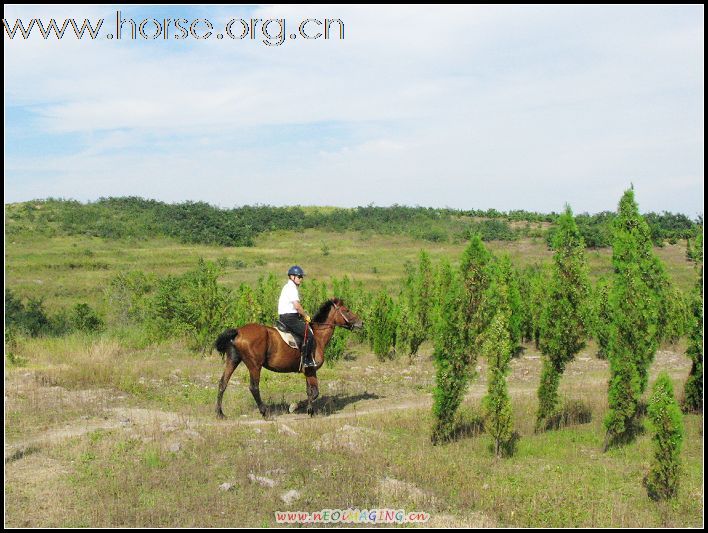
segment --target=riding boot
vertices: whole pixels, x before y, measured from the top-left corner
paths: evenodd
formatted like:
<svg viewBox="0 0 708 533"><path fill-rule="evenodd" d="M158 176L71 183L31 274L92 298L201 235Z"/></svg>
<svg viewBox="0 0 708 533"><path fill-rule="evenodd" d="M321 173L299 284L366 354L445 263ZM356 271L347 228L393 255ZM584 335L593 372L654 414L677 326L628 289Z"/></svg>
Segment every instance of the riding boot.
<svg viewBox="0 0 708 533"><path fill-rule="evenodd" d="M309 351L305 349L304 351L303 366L306 368L312 367L316 367L317 365L313 359L312 355Z"/></svg>

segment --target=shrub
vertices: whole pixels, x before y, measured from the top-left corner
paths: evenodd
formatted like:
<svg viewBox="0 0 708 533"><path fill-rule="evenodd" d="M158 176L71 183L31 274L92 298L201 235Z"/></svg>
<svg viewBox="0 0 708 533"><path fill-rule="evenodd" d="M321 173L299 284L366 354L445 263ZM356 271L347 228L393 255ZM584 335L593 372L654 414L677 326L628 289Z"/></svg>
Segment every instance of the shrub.
<svg viewBox="0 0 708 533"><path fill-rule="evenodd" d="M656 381L648 408L648 412L654 430L653 443L654 454L650 470L644 481L649 497L654 500L661 500L671 498L677 494L681 469L680 453L683 439L683 425L681 412L675 399L671 380L666 372L662 372Z"/></svg>
<svg viewBox="0 0 708 533"><path fill-rule="evenodd" d="M386 292L382 290L378 294L375 301L369 324L370 345L379 360L383 360L389 357L396 344L396 335L398 311L392 299Z"/></svg>
<svg viewBox="0 0 708 533"><path fill-rule="evenodd" d="M203 352L211 348L213 339L218 335L231 312L233 301L230 290L217 284L221 271L214 263L200 259L197 268L179 277L168 276L157 281L155 292L150 296L148 304L150 311L147 315L146 326L152 337L176 336L186 338L191 349Z"/></svg>
<svg viewBox="0 0 708 533"><path fill-rule="evenodd" d="M417 353L420 346L430 335L431 319L431 309L433 305L433 299L434 283L431 263L429 257L425 252L421 251L419 257L419 263L417 269L411 265L407 268L408 275L399 299L400 310L398 323L397 342L411 357Z"/></svg>
<svg viewBox="0 0 708 533"><path fill-rule="evenodd" d="M87 303L79 303L72 310L69 317L69 323L72 329L87 332L95 332L99 331L103 328L104 324L103 320L98 315Z"/></svg>
<svg viewBox="0 0 708 533"><path fill-rule="evenodd" d="M17 330L13 327L7 327L5 330L5 354L7 362L10 366L25 366L27 362L25 358L22 358L19 354L20 349Z"/></svg>
<svg viewBox="0 0 708 533"><path fill-rule="evenodd" d="M52 323L45 310L42 299L38 299L30 298L25 305L20 298L16 297L12 290L6 288L5 293L5 319L6 327L11 327L30 336L34 337L42 335L48 335L54 333Z"/></svg>
<svg viewBox="0 0 708 533"><path fill-rule="evenodd" d="M120 273L111 280L105 292L106 298L108 302L109 312L113 322L117 325L126 325L130 323L139 323L143 321L146 310L146 296L153 290L154 282L153 278L141 271L131 271L124 273Z"/></svg>

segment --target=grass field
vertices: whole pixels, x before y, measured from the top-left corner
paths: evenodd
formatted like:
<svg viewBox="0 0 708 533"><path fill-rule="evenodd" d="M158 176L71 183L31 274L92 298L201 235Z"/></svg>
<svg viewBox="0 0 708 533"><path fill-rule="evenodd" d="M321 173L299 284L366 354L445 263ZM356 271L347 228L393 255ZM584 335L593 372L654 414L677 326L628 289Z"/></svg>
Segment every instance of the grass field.
<svg viewBox="0 0 708 533"><path fill-rule="evenodd" d="M271 419L263 421L248 390L246 368L239 366L224 397L225 422L215 418L216 385L224 365L216 354L199 357L176 341L139 348L111 331L98 335L73 334L60 338L18 339L14 362L5 366L5 522L8 527L194 527L275 526L274 511L387 508L429 512L429 526L450 527L700 527L703 523L703 416L684 416L683 470L678 498L659 505L648 498L642 484L652 453L648 431L629 446L602 453L609 373L607 361L598 360L592 343L569 365L561 381L561 394L587 403L593 414L592 422L534 435L541 358L532 345L513 363L509 381L516 430L521 436L514 457L496 460L490 450L491 438L478 430L481 399L486 391L486 363L480 360L460 414L461 424L470 430L453 443L433 447L430 442L433 371L430 345L424 344L418 357L379 362L365 346L352 345L343 359L318 371L321 395L316 403L318 415L311 419L301 410L289 414L288 406L306 398L302 376L263 372L260 391L271 410ZM282 275L292 263L301 264L313 279L349 276L371 288L396 288L408 261L415 262L422 248L436 261L442 257L458 258L466 243L433 244L413 239L356 233L336 234L310 230L301 235L284 232L262 235L253 249L189 246L165 240L127 242L76 237L24 238L6 243L6 285L22 296L43 297L50 311L84 301L105 312L103 289L115 274L136 269L161 275L192 270L200 256L226 264L223 282L232 287L271 272ZM669 371L679 397L691 365L683 344L661 347L651 371L652 381L661 369ZM677 285L687 290L696 276L681 245L656 249ZM508 252L517 266L551 259L544 242L489 243L494 252ZM611 250L587 252L593 278L610 271Z"/></svg>
<svg viewBox="0 0 708 533"><path fill-rule="evenodd" d="M231 287L243 282L252 283L271 272L281 277L293 263L304 267L309 278L324 280L345 275L362 282L368 290L385 287L396 291L405 272L406 262L417 263L419 252L424 249L435 262L444 256L457 261L467 243L431 243L401 236L389 236L352 232L340 234L309 229L301 234L290 232L274 232L260 236L255 247L226 248L209 246L187 245L164 239L147 241L120 241L86 237L18 238L6 244L6 285L22 296L43 297L49 310L84 302L100 309L105 305L104 290L108 281L118 273L139 270L160 275L182 273L195 267L199 257L215 261L221 260L226 266L222 282ZM520 266L551 261L552 254L540 238L536 241L490 242L488 247L496 253L508 253L515 265ZM670 276L679 288L686 290L695 283L696 275L692 265L685 257L685 245L677 244L655 249L665 265ZM592 280L611 272L611 249L588 250L587 255ZM323 251L324 244L328 248L326 256Z"/></svg>

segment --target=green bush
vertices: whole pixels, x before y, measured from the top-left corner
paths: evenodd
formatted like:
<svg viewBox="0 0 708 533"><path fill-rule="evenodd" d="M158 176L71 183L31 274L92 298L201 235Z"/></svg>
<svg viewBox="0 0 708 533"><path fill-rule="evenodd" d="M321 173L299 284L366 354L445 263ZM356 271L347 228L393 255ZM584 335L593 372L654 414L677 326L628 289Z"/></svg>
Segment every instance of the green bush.
<svg viewBox="0 0 708 533"><path fill-rule="evenodd" d="M230 290L217 284L221 271L214 263L200 259L197 268L178 277L168 276L157 281L155 290L149 297L147 304L149 311L146 315L145 325L152 339L161 339L170 335L186 339L190 348L203 353L212 346L213 340L223 328L232 312L233 298Z"/></svg>
<svg viewBox="0 0 708 533"><path fill-rule="evenodd" d="M153 277L141 271L131 271L124 273L120 273L112 278L105 291L105 296L108 304L109 314L113 325L122 326L139 323L144 320L146 311L146 296L153 290L155 281Z"/></svg>
<svg viewBox="0 0 708 533"><path fill-rule="evenodd" d="M12 328L32 337L54 334L54 328L52 322L46 312L42 299L29 298L26 304L19 298L15 295L11 289L5 289L5 323L7 328Z"/></svg>
<svg viewBox="0 0 708 533"><path fill-rule="evenodd" d="M645 484L649 497L654 500L661 500L671 498L677 494L681 470L681 462L680 455L683 438L683 424L681 412L674 396L673 387L667 372L662 372L655 383L648 407L648 413L655 433L652 439L654 452L650 470L645 480Z"/></svg>
<svg viewBox="0 0 708 533"><path fill-rule="evenodd" d="M72 329L87 332L96 332L101 330L104 326L104 322L92 308L87 303L80 303L75 305L69 316L69 322Z"/></svg>
<svg viewBox="0 0 708 533"><path fill-rule="evenodd" d="M390 357L392 352L395 348L396 342L396 333L398 318L398 309L392 299L386 292L382 290L377 294L369 321L367 326L369 330L370 346L379 360L384 360Z"/></svg>
<svg viewBox="0 0 708 533"><path fill-rule="evenodd" d="M431 310L433 306L434 278L431 262L427 253L421 250L417 269L411 265L408 269L408 275L404 283L399 299L399 313L396 340L399 346L408 353L410 357L414 356L423 342L430 337L431 321Z"/></svg>

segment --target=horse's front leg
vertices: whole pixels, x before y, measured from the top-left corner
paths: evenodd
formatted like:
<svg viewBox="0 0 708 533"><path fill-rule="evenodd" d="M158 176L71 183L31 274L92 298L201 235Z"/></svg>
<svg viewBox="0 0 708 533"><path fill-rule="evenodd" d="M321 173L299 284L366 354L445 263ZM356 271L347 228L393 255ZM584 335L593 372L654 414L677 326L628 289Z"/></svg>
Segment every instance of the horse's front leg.
<svg viewBox="0 0 708 533"><path fill-rule="evenodd" d="M315 369L307 369L306 374L307 393L308 403L307 412L310 416L314 416L314 410L313 403L319 395L318 382Z"/></svg>

